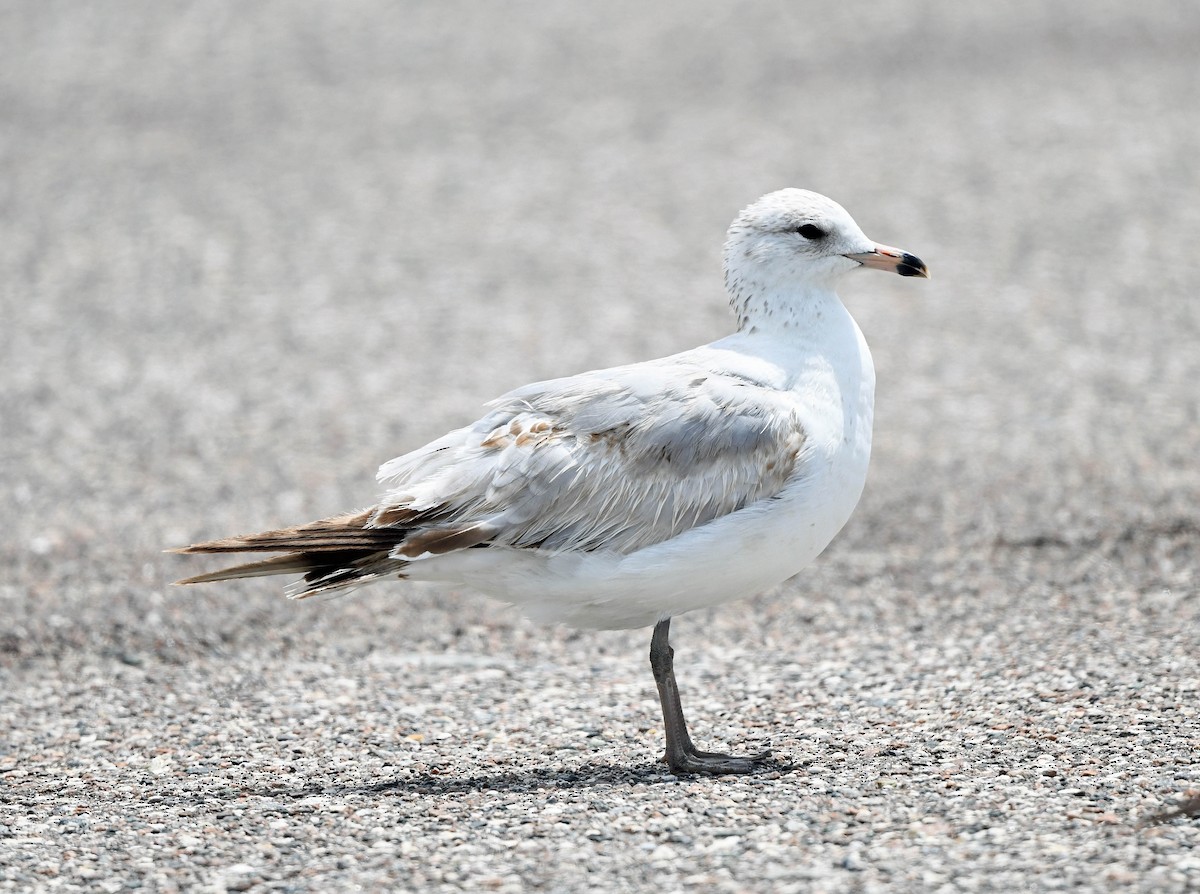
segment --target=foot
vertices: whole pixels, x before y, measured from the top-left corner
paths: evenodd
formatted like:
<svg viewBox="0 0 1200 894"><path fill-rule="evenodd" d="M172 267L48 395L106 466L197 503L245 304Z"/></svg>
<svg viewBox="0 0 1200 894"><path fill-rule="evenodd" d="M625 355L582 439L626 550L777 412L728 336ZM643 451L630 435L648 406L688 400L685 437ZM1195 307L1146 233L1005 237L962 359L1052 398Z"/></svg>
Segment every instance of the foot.
<svg viewBox="0 0 1200 894"><path fill-rule="evenodd" d="M753 756L738 756L700 751L693 749L672 755L669 751L664 757L674 775L691 775L695 774L716 775L748 774L764 768L770 759L771 751L767 750Z"/></svg>

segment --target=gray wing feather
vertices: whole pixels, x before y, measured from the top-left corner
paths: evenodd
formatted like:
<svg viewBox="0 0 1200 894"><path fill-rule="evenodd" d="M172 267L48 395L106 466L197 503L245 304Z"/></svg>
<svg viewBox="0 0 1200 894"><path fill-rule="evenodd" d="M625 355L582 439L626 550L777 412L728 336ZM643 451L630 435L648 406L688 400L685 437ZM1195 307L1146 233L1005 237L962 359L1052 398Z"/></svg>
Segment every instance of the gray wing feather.
<svg viewBox="0 0 1200 894"><path fill-rule="evenodd" d="M563 551L606 549L629 554L777 494L798 468L805 437L793 400L785 393L732 374L682 366L677 359L669 366L648 364L534 384L504 395L476 425L454 431L423 449L391 461L380 470L380 480L391 488L374 515L373 525L402 525L418 533L397 550L400 555L418 556L445 535L470 531L470 538L445 541L471 544L481 542Z"/></svg>

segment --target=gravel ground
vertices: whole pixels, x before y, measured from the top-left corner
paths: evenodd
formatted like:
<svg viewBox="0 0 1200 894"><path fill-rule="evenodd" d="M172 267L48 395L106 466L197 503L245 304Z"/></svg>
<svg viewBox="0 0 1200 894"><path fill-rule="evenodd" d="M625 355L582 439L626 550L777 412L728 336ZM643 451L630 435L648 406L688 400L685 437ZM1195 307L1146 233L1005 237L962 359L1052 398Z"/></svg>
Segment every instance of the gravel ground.
<svg viewBox="0 0 1200 894"><path fill-rule="evenodd" d="M1200 110L1196 98L1200 11L1195 5L1070 2L831 4L504 4L65 2L19 0L0 9L0 350L0 530L0 890L875 891L1200 890L1200 820L1186 815L1146 822L1199 788L1200 304ZM779 766L751 778L679 779L666 774L645 632L583 633L538 627L473 593L399 584L328 602L289 604L270 580L178 591L168 581L199 568L162 548L368 504L377 464L471 418L486 399L527 380L671 353L728 331L717 258L727 221L758 194L786 185L813 187L843 202L870 235L918 253L934 271L929 283L865 274L843 292L875 351L880 383L873 476L852 523L812 571L768 594L673 625L683 696L698 740L741 750L772 746Z"/></svg>

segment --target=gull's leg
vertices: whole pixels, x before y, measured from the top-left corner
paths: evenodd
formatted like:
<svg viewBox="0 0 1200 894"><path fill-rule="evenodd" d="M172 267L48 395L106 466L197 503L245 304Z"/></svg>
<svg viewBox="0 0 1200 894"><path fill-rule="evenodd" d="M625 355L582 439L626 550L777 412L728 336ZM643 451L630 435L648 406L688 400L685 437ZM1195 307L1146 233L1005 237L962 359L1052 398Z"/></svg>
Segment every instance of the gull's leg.
<svg viewBox="0 0 1200 894"><path fill-rule="evenodd" d="M768 750L753 757L741 757L700 751L693 745L687 730L673 669L673 650L669 643L669 618L658 623L653 630L650 652L650 661L662 707L666 738L666 760L674 774L742 774L752 772L760 767L770 754Z"/></svg>

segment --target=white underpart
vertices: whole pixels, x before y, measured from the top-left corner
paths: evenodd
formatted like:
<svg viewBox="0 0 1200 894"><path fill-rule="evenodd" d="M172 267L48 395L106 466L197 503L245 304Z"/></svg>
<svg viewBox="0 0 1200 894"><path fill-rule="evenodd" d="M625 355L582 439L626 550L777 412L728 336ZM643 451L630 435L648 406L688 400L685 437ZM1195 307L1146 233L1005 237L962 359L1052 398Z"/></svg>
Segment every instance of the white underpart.
<svg viewBox="0 0 1200 894"><path fill-rule="evenodd" d="M726 248L726 280L740 329L728 338L672 357L528 386L498 400L487 417L380 468L380 480L390 487L380 506L426 508L445 503L462 523L488 525L497 532L489 547L416 557L403 569L406 578L466 585L515 604L533 618L587 628L632 628L734 599L781 583L813 561L846 523L863 490L870 455L875 375L869 350L857 325L834 291L835 281L858 264L842 256L874 247L844 210L823 196L786 189L761 199L734 221ZM528 425L540 421L554 427L554 436L498 448L494 433L509 424ZM781 227L794 218L818 222L830 235L815 246ZM688 458L688 468L651 462L651 449ZM618 436L596 438L595 431L635 431L625 449ZM777 482L762 470L787 468Z"/></svg>

